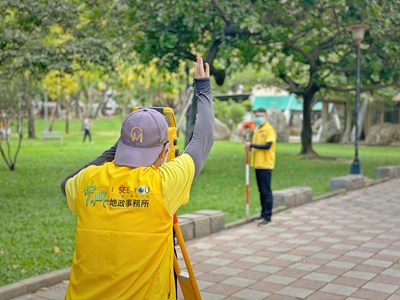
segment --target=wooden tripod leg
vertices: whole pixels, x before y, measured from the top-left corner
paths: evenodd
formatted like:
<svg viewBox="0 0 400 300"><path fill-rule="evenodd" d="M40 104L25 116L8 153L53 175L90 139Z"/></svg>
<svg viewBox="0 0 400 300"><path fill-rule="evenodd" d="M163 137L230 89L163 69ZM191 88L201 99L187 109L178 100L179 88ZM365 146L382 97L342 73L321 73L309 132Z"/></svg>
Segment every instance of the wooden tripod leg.
<svg viewBox="0 0 400 300"><path fill-rule="evenodd" d="M189 257L184 241L182 233L179 226L178 219L176 215L174 215L174 225L175 234L179 244L184 261L186 266L187 272L182 272L180 267L176 255L174 258L174 269L179 281L180 286L185 300L202 300L200 293L197 283Z"/></svg>

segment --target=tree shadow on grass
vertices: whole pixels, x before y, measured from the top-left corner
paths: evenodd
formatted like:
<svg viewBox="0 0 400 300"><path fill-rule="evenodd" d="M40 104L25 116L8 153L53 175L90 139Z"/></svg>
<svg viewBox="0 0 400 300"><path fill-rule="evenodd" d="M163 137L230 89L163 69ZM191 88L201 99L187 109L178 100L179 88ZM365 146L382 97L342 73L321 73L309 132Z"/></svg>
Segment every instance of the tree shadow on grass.
<svg viewBox="0 0 400 300"><path fill-rule="evenodd" d="M352 161L352 159L338 157L326 156L320 155L314 151L306 154L302 154L300 152L298 155L301 159L314 160L333 161L335 161L341 163L351 163Z"/></svg>

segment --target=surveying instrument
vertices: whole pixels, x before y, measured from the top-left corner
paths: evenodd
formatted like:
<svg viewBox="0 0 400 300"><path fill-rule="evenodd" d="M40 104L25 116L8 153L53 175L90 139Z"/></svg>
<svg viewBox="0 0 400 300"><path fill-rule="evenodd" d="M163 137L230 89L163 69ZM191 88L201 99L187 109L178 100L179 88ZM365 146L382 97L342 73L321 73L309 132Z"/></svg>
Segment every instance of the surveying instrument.
<svg viewBox="0 0 400 300"><path fill-rule="evenodd" d="M179 245L180 251L183 257L186 269L186 271L183 271L180 266L176 253L174 257L174 271L179 283L183 295L185 300L202 300L200 293L190 260L184 241L177 216L174 213L173 222L173 226L175 241L175 246ZM171 146L168 154L167 161L169 161L179 155L179 150L177 147L177 128L173 109L169 107L150 107L150 109L154 109L164 115L168 125L168 140ZM133 111L137 110L141 107L134 107Z"/></svg>

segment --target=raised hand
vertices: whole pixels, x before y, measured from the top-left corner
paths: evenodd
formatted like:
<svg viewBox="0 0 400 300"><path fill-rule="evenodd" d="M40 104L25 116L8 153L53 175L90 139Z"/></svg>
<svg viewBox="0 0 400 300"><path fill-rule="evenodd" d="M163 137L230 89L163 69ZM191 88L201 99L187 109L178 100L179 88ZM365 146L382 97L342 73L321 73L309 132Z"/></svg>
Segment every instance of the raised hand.
<svg viewBox="0 0 400 300"><path fill-rule="evenodd" d="M194 77L195 79L204 78L209 78L210 76L210 71L209 64L207 63L203 64L203 60L201 57L197 57L197 61L194 64Z"/></svg>

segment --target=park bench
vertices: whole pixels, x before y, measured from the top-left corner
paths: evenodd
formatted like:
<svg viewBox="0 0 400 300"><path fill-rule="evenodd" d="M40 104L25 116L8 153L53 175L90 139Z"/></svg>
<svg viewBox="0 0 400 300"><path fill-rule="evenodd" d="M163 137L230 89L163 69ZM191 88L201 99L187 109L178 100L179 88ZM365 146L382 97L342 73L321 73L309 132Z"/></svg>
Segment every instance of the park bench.
<svg viewBox="0 0 400 300"><path fill-rule="evenodd" d="M41 134L41 138L42 140L47 139L61 140L62 142L63 138L63 133L60 131L42 131Z"/></svg>

